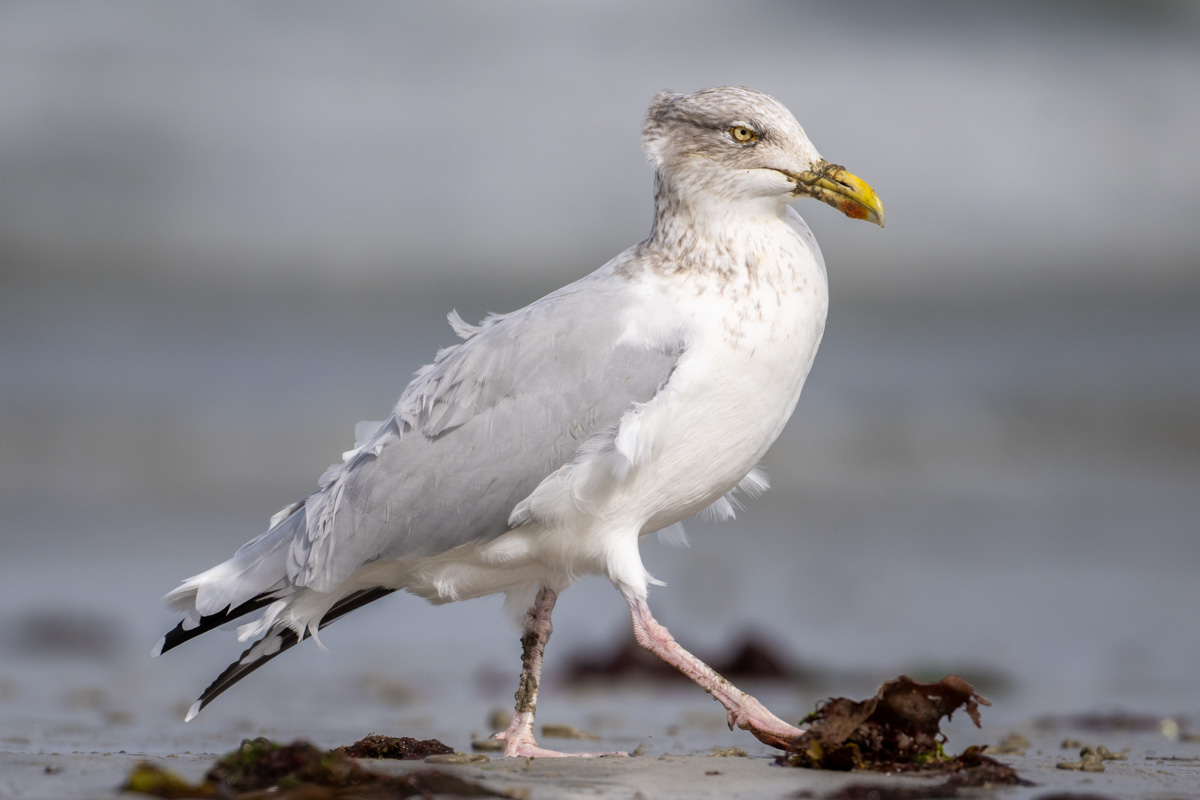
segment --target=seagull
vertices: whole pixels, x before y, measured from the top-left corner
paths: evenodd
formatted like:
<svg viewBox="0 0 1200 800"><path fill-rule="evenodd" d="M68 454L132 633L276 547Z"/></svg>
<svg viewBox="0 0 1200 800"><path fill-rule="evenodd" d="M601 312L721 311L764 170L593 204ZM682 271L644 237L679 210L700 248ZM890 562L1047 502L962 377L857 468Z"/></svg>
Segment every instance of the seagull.
<svg viewBox="0 0 1200 800"><path fill-rule="evenodd" d="M627 601L637 643L693 680L725 707L729 724L783 749L804 731L780 719L678 644L647 606L648 587L657 582L641 562L639 540L707 508L719 518L733 517L735 491L757 494L768 487L757 465L791 416L823 335L828 305L826 269L816 239L790 202L813 197L854 218L884 225L883 205L868 183L822 158L788 108L767 94L740 87L717 87L688 94L658 93L648 109L642 147L654 172L654 220L649 236L585 277L509 314L492 314L474 327L451 311L450 324L462 342L438 351L433 363L418 369L386 422L358 424L355 446L321 476L318 489L274 515L267 530L222 563L185 581L163 599L184 618L154 648L155 657L213 628L258 612L238 629L238 640L254 643L207 688L186 714L188 721L219 694L290 647L351 612L400 589L439 604L504 593L507 615L522 632L522 664L513 719L497 734L507 756L617 755L559 753L538 746L533 729L543 657L557 595L584 575L604 575Z"/></svg>

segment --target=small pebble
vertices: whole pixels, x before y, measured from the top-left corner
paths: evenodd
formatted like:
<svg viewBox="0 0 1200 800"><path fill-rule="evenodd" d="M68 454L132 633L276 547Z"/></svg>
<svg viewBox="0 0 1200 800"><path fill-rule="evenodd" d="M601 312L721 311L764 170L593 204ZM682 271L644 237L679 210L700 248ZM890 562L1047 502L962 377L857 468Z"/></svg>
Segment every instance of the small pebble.
<svg viewBox="0 0 1200 800"><path fill-rule="evenodd" d="M1101 759L1093 752L1089 752L1083 756L1082 761L1068 762L1060 762L1056 764L1057 769L1091 772L1104 772L1105 768ZM1091 748L1085 748L1087 751Z"/></svg>
<svg viewBox="0 0 1200 800"><path fill-rule="evenodd" d="M556 724L543 724L541 731L543 737L550 738L578 739L582 740L600 740L601 737L581 730L573 726Z"/></svg>
<svg viewBox="0 0 1200 800"><path fill-rule="evenodd" d="M1127 755L1124 753L1116 753L1110 750L1105 746L1102 745L1094 749L1092 748L1084 748L1081 752L1081 756L1085 756L1087 751L1091 751L1095 756L1102 760L1127 760Z"/></svg>
<svg viewBox="0 0 1200 800"><path fill-rule="evenodd" d="M513 715L512 711L501 708L496 708L491 711L488 717L488 726L494 730L501 731L507 728Z"/></svg>
<svg viewBox="0 0 1200 800"><path fill-rule="evenodd" d="M740 747L730 747L732 748L714 750L710 757L738 757L743 758L748 757L748 753Z"/></svg>
<svg viewBox="0 0 1200 800"><path fill-rule="evenodd" d="M1001 740L999 744L987 747L989 753L999 754L1024 755L1026 748L1030 747L1031 743L1028 738L1018 732L1011 732Z"/></svg>
<svg viewBox="0 0 1200 800"><path fill-rule="evenodd" d="M1177 721L1166 717L1159 722L1159 733L1166 738L1173 740L1177 740L1180 735L1180 727Z"/></svg>
<svg viewBox="0 0 1200 800"><path fill-rule="evenodd" d="M431 755L424 759L425 763L458 765L490 762L490 757L482 753L476 753L454 752L456 753Z"/></svg>
<svg viewBox="0 0 1200 800"><path fill-rule="evenodd" d="M478 752L500 752L504 750L505 746L505 742L501 740L487 739L476 739L471 742L471 749Z"/></svg>
<svg viewBox="0 0 1200 800"><path fill-rule="evenodd" d="M1085 747L1082 753L1082 757L1081 761L1073 762L1060 762L1055 766L1059 769L1068 770L1075 770L1089 772L1104 772L1105 768L1101 759L1093 748Z"/></svg>
<svg viewBox="0 0 1200 800"><path fill-rule="evenodd" d="M1065 738L1060 745L1061 749L1066 749L1077 750L1085 746L1083 742L1079 740L1071 738Z"/></svg>

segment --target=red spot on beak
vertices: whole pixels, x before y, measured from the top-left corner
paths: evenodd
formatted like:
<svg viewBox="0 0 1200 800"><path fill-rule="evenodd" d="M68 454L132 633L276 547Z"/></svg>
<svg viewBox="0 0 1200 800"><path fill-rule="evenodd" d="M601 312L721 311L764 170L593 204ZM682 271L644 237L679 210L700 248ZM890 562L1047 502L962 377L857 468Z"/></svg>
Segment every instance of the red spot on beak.
<svg viewBox="0 0 1200 800"><path fill-rule="evenodd" d="M868 210L861 204L850 201L841 201L838 205L838 209L847 216L854 219L858 219L862 220L868 218Z"/></svg>

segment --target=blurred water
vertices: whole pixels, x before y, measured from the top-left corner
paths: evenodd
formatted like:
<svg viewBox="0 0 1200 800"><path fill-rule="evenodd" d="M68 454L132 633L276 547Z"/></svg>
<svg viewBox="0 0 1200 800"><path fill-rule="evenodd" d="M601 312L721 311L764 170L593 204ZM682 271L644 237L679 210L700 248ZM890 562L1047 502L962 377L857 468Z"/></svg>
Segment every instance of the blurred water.
<svg viewBox="0 0 1200 800"><path fill-rule="evenodd" d="M538 281L549 263L571 269L599 264L649 229L645 195L650 183L637 142L641 119L653 93L733 83L772 92L794 111L824 156L850 167L880 191L892 222L886 234L830 223L835 212L813 213L819 239L848 265L840 289L889 299L1036 289L1197 289L1200 228L1196 226L1200 108L1192 101L1200 62L1200 14L1191 2L970 4L855 2L732 4L713 3L453 4L359 3L354 14L313 2L164 6L151 2L11 2L0 9L0 270L14 275L232 290L282 281L387 286L398 268L409 276L446 268L444 243L453 240L459 277Z"/></svg>
<svg viewBox="0 0 1200 800"><path fill-rule="evenodd" d="M345 450L356 420L383 418L413 371L453 338L442 316L454 306L468 319L517 307L591 269L647 231L649 178L637 147L638 122L653 91L738 82L773 92L796 112L824 153L872 181L889 207L886 232L847 222L825 207L804 207L830 262L833 307L825 342L794 420L766 461L774 488L731 524L689 523L691 550L645 544L647 566L668 584L650 602L683 643L712 652L752 625L800 660L830 671L832 692L925 666L1008 678L990 720L1122 705L1165 714L1200 711L1196 573L1200 560L1200 227L1195 226L1200 113L1190 100L1200 68L1199 19L1190 3L1129 5L754 4L548 7L362 5L356 15L304 3L290 6L9 3L0 8L0 347L0 735L13 748L225 748L230 731L303 730L320 738L371 726L459 735L510 698L520 650L495 601L434 608L412 598L390 598L343 621L326 636L332 655L297 647L182 729L181 710L239 649L219 633L153 663L144 654L173 621L156 603L178 581L226 557ZM572 650L608 648L629 632L623 605L610 586L588 579L563 596L547 667L552 673ZM609 708L601 698L543 699L560 719L581 723ZM663 700L676 716L716 707L684 690ZM629 688L628 712L641 722L662 709ZM797 716L817 698L804 686L779 698ZM413 692L403 704L379 700L383 677Z"/></svg>

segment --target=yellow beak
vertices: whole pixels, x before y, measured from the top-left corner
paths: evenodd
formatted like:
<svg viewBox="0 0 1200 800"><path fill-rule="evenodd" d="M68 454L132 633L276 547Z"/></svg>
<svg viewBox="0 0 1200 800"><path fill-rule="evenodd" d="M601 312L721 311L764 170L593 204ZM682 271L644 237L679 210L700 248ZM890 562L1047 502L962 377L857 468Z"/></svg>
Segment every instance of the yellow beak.
<svg viewBox="0 0 1200 800"><path fill-rule="evenodd" d="M794 194L813 197L835 207L851 218L869 221L883 227L885 220L884 208L878 196L870 185L840 166L822 160L811 169L799 174L788 174L798 183Z"/></svg>

